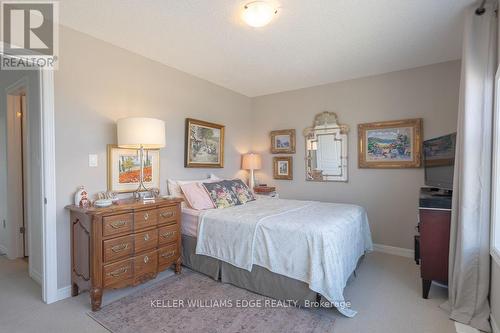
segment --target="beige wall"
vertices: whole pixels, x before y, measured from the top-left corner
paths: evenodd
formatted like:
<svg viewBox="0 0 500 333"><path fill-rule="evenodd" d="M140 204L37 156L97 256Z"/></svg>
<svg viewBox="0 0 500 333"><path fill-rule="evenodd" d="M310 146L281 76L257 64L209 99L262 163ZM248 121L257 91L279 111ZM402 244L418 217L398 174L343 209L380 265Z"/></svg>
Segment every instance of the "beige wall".
<svg viewBox="0 0 500 333"><path fill-rule="evenodd" d="M180 179L202 178L211 172L221 175L233 176L240 170L240 154L248 151L250 143L251 100L246 97L93 38L70 29L62 28L60 32L60 68L55 73L56 148L57 162L57 208L58 260L58 287L64 287L70 285L70 220L64 206L72 202L72 196L79 185L86 185L91 194L106 189L106 143L116 143L115 122L118 118L132 116L148 116L165 120L167 129L166 139L167 145L161 152L161 187L165 191L167 177ZM226 124L225 169L185 169L183 165L184 147L184 123L186 116L219 123ZM97 168L88 168L88 153L97 153L99 159Z"/></svg>
<svg viewBox="0 0 500 333"><path fill-rule="evenodd" d="M254 121L253 142L253 150L263 153L263 170L257 173L257 178L262 182L276 185L282 198L308 199L333 202L353 203L367 207L374 243L406 248L414 248L412 243L416 222L419 187L424 184L424 169L399 169L393 170L371 169L358 169L357 164L357 127L359 123L422 117L424 121L424 140L456 131L460 74L460 61L454 61L424 67L381 75L259 97L252 100ZM311 125L315 114L326 110L336 112L341 123L349 125L349 183L332 182L328 183L306 182L304 174L304 142L302 134L303 129ZM272 156L267 152L269 148L269 131L274 130L295 128L297 132L297 152L294 156L294 181L272 180Z"/></svg>

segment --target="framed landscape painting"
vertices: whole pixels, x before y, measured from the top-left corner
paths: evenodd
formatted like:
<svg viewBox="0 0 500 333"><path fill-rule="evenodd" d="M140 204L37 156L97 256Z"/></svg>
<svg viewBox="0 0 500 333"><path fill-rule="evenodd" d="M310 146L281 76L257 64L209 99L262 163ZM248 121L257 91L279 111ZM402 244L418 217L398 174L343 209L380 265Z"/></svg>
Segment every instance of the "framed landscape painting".
<svg viewBox="0 0 500 333"><path fill-rule="evenodd" d="M371 123L362 124L358 125L358 139L359 143L358 150L358 163L360 168L417 168L421 166L422 132L422 118L412 119Z"/></svg>
<svg viewBox="0 0 500 333"><path fill-rule="evenodd" d="M224 132L225 126L194 119L188 118L186 119L185 138L185 167L192 168L222 168L224 165Z"/></svg>
<svg viewBox="0 0 500 333"><path fill-rule="evenodd" d="M284 156L282 157L274 157L273 160L273 179L292 180L293 178L293 161L292 156Z"/></svg>
<svg viewBox="0 0 500 333"><path fill-rule="evenodd" d="M140 162L139 151L135 149L130 149L120 148L116 145L108 145L107 149L108 185L108 191L119 192L133 192L139 187L140 175ZM158 149L144 151L144 183L147 188L160 188L160 154Z"/></svg>
<svg viewBox="0 0 500 333"><path fill-rule="evenodd" d="M295 153L296 137L295 129L288 129L284 130L279 130L270 132L271 142L271 153L275 154L288 153Z"/></svg>

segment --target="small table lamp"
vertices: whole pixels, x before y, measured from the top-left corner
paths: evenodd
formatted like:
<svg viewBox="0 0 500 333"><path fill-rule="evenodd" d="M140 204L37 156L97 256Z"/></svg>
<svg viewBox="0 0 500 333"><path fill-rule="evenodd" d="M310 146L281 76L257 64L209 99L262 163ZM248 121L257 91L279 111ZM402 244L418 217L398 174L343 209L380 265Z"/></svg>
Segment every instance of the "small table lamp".
<svg viewBox="0 0 500 333"><path fill-rule="evenodd" d="M249 184L250 190L251 188L252 192L255 185L254 170L259 170L262 166L261 157L259 154L253 153L248 153L243 155L242 162L242 168L250 171Z"/></svg>
<svg viewBox="0 0 500 333"><path fill-rule="evenodd" d="M117 139L119 148L138 149L140 152L140 181L138 189L134 192L140 197L140 191L150 191L144 184L144 149L158 149L165 146L165 122L161 120L151 118L133 117L117 120Z"/></svg>

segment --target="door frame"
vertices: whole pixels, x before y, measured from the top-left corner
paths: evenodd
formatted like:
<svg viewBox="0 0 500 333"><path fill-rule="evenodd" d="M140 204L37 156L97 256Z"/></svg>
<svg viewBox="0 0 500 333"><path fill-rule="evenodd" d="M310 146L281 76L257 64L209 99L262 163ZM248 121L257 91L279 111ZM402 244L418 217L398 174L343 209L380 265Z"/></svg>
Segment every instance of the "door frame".
<svg viewBox="0 0 500 333"><path fill-rule="evenodd" d="M28 248L32 247L31 227L29 228L32 218L30 207L31 207L32 198L30 186L31 184L30 180L31 176L30 172L26 172L24 166L22 171L23 183L22 193L24 202L23 205L24 224L28 225L27 232L24 236L19 232L19 228L23 225L16 224L10 232L9 236L10 238L7 255L9 259L13 259L23 257L24 250L22 237L24 237L28 244ZM10 108L15 107L14 98L19 97L18 103L22 103L21 94L24 93L29 97L29 80L25 76L6 88L5 92L7 104L7 113L17 111ZM29 156L31 147L24 143L29 142L31 134L26 130L22 135L22 153L23 165L27 161L26 156ZM33 267L32 261L29 261L29 276L40 282L40 273L35 273ZM27 112L23 112L22 117L23 126L29 124L29 117L32 117ZM11 220L8 212L10 205L8 196L7 198L7 218ZM15 116L6 114L7 127L9 118ZM9 169L7 166L7 176L9 176ZM9 144L9 140L7 137L7 144Z"/></svg>
<svg viewBox="0 0 500 333"><path fill-rule="evenodd" d="M55 124L54 87L54 70L42 69L40 72L40 90L42 118L41 116L42 150L43 181L42 184L44 196L44 215L42 224L42 258L43 276L42 297L44 301L49 304L58 300L57 251L56 192L56 164L55 141Z"/></svg>
<svg viewBox="0 0 500 333"><path fill-rule="evenodd" d="M58 301L57 254L56 204L56 173L55 136L55 119L54 96L54 71L49 69L38 69L39 73L40 103L40 118L41 162L42 192L44 196L42 223L42 265L41 280L42 288L42 298L45 303L49 304ZM0 55L10 57L19 58L17 57L0 52Z"/></svg>

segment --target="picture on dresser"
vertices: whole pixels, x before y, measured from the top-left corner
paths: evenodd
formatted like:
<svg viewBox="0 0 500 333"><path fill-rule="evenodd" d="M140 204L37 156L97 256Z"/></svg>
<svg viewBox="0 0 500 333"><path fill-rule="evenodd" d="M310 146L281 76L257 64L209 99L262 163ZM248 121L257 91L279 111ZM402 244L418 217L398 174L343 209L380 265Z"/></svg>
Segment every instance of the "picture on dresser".
<svg viewBox="0 0 500 333"><path fill-rule="evenodd" d="M136 191L139 185L140 179L140 160L139 151L135 149L120 148L116 145L108 145L107 150L107 164L108 172L107 177L108 187L108 191L123 193ZM158 149L144 150L144 183L147 188L160 188L160 153Z"/></svg>
<svg viewBox="0 0 500 333"><path fill-rule="evenodd" d="M290 156L282 156L280 157L274 157L273 160L273 179L292 180L293 178L293 158Z"/></svg>
<svg viewBox="0 0 500 333"><path fill-rule="evenodd" d="M378 122L362 124L358 125L358 139L359 143L358 150L358 163L360 168L418 168L421 164L422 130L422 118L405 120Z"/></svg>
<svg viewBox="0 0 500 333"><path fill-rule="evenodd" d="M287 129L283 130L271 131L270 135L271 141L271 153L275 154L284 153L295 153L295 129Z"/></svg>
<svg viewBox="0 0 500 333"><path fill-rule="evenodd" d="M185 167L192 168L222 168L224 165L224 134L225 126L194 119L188 118L186 119L185 138Z"/></svg>

